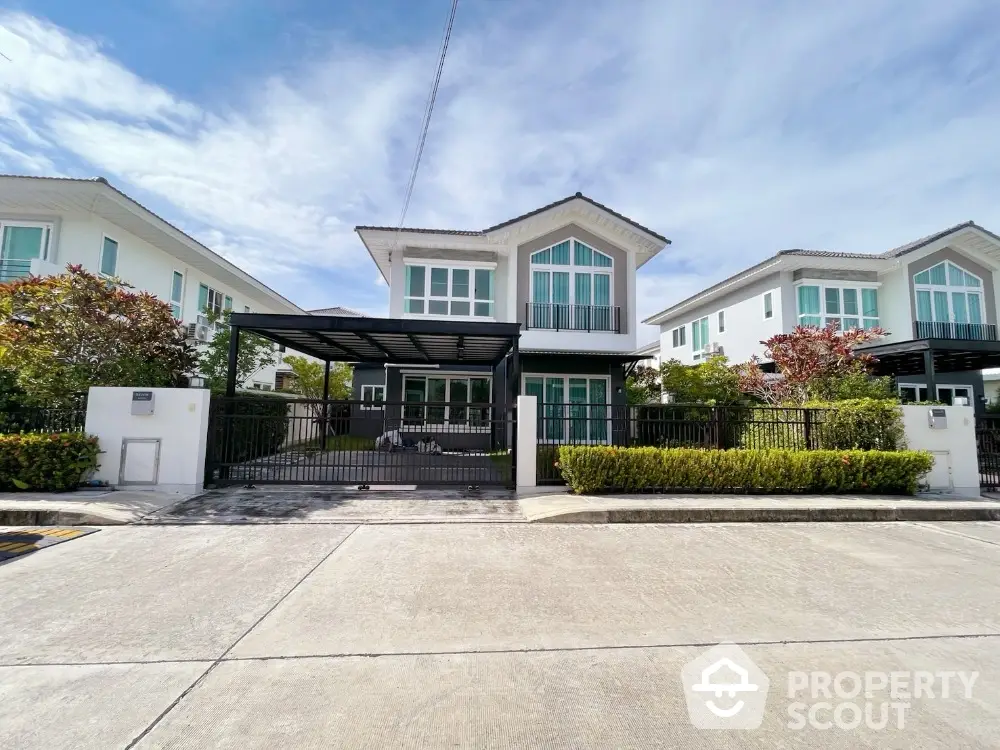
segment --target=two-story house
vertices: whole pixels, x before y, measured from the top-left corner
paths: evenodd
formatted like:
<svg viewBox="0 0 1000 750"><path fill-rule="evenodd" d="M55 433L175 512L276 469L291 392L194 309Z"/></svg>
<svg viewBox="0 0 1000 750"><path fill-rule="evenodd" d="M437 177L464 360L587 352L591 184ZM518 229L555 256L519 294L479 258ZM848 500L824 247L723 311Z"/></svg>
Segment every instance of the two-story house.
<svg viewBox="0 0 1000 750"><path fill-rule="evenodd" d="M137 289L147 291L170 304L176 319L184 323L193 342L206 342L214 333L205 312L211 311L303 313L296 305L109 184L105 179L75 179L0 175L0 284L30 274L42 276L62 273L70 263L95 273L118 277ZM255 373L244 385L248 388L273 390L278 372L288 369L280 364Z"/></svg>
<svg viewBox="0 0 1000 750"><path fill-rule="evenodd" d="M636 271L670 243L665 237L579 193L483 230L467 230L359 226L356 230L389 287L390 318L514 322L521 324L520 346L521 382L516 386L520 393L537 396L541 403L595 405L624 404L624 364L635 360L636 334ZM360 399L441 403L448 406L434 411L436 420L447 419L452 404L496 402L506 374L469 367L390 367L357 369L354 395Z"/></svg>
<svg viewBox="0 0 1000 750"><path fill-rule="evenodd" d="M880 326L890 332L884 339L867 350L879 358L878 373L895 375L900 395L906 400L939 400L949 404L958 397L980 406L984 396L981 369L1000 365L1000 343L997 336L998 298L1000 290L1000 237L969 221L880 254L867 254L795 249L782 251L644 320L660 329L660 357L694 365L713 353L724 353L731 362L744 362L754 355L763 358L763 340L801 325L825 325L834 320L842 329Z"/></svg>

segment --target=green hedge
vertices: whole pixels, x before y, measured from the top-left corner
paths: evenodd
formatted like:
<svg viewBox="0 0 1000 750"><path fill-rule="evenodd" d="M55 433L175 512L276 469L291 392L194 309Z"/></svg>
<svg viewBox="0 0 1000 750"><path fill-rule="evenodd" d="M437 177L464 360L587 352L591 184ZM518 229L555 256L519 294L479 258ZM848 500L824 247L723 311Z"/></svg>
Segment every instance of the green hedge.
<svg viewBox="0 0 1000 750"><path fill-rule="evenodd" d="M814 431L819 439L815 447L835 450L848 449L894 451L905 447L905 435L902 420L902 410L898 401L866 398L827 403L821 402L809 402L805 406L825 409L820 414L821 427Z"/></svg>
<svg viewBox="0 0 1000 750"><path fill-rule="evenodd" d="M0 491L28 490L61 491L73 490L97 468L98 444L97 438L78 433L58 433L54 434L18 434L0 435Z"/></svg>
<svg viewBox="0 0 1000 750"><path fill-rule="evenodd" d="M216 462L230 464L243 462L276 453L286 438L289 422L288 417L289 399L275 395L241 394L229 399L213 399L211 406L211 424L213 428L211 446Z"/></svg>
<svg viewBox="0 0 1000 750"><path fill-rule="evenodd" d="M747 450L624 448L601 446L572 447L560 447L560 469L568 485L578 494L616 490L625 492L690 490L710 490L720 492L781 492L914 494L920 479L932 468L933 458L929 453L913 451Z"/></svg>

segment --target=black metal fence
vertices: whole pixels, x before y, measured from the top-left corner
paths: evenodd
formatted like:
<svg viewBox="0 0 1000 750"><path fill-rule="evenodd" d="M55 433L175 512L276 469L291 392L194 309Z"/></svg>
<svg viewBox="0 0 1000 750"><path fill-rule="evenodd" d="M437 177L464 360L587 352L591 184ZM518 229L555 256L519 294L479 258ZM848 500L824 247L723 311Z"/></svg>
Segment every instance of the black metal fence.
<svg viewBox="0 0 1000 750"><path fill-rule="evenodd" d="M937 339L997 341L997 326L993 324L913 321L914 339Z"/></svg>
<svg viewBox="0 0 1000 750"><path fill-rule="evenodd" d="M0 434L23 433L44 433L83 432L85 428L86 414L86 398L82 401L65 407L18 407L0 412Z"/></svg>
<svg viewBox="0 0 1000 750"><path fill-rule="evenodd" d="M809 450L845 447L847 443L858 442L858 447L893 449L897 447L890 436L845 434L845 426L832 419L834 409L766 407L720 407L676 404L629 406L578 403L542 404L538 406L537 437L538 441L537 476L540 483L559 483L563 482L558 466L558 448L562 445L608 445L642 447L681 447L727 449L776 449Z"/></svg>
<svg viewBox="0 0 1000 750"><path fill-rule="evenodd" d="M249 399L239 397L215 398L212 403L206 469L206 484L334 484L363 486L382 485L511 485L514 480L514 409L503 405L474 403L329 401L306 399Z"/></svg>
<svg viewBox="0 0 1000 750"><path fill-rule="evenodd" d="M1000 491L1000 413L976 416L976 434L978 461L981 485L983 489L991 491Z"/></svg>

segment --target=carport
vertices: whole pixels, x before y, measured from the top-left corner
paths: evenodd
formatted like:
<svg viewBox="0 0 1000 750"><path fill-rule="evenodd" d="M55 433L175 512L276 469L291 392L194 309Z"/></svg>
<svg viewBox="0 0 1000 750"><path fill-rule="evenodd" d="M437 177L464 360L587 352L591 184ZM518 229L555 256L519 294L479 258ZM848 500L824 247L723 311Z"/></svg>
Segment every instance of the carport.
<svg viewBox="0 0 1000 750"><path fill-rule="evenodd" d="M511 484L516 435L514 405L520 375L519 324L509 323L235 313L230 316L231 331L226 396L215 403L206 480L216 483L331 484L370 486L374 484L455 485ZM460 399L453 391L448 400L348 401L329 399L330 367L333 362L403 366L488 366L494 385L489 403L471 401L469 392ZM287 414L247 413L246 400L236 398L237 364L241 335L252 333L326 363L322 399L288 398Z"/></svg>

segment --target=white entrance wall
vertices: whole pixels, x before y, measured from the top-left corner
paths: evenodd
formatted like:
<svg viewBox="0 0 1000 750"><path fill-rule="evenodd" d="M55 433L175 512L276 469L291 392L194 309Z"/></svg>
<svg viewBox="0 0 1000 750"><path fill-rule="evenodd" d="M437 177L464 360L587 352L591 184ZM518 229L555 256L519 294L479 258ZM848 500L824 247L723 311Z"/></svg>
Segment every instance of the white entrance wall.
<svg viewBox="0 0 1000 750"><path fill-rule="evenodd" d="M89 434L98 437L100 446L99 467L94 478L119 486L123 439L160 439L156 484L128 484L129 489L143 489L189 494L201 492L203 488L211 391L204 389L191 389L95 387L89 391L85 430ZM134 391L151 391L153 395L153 413L145 416L131 415L132 397ZM140 471L145 470L154 452L149 443L135 444Z"/></svg>
<svg viewBox="0 0 1000 750"><path fill-rule="evenodd" d="M516 486L519 491L537 487L537 398L533 396L517 396L517 425Z"/></svg>
<svg viewBox="0 0 1000 750"><path fill-rule="evenodd" d="M933 407L912 405L902 407L904 428L909 449L930 451L934 457L934 467L923 481L929 483L931 490L948 492L969 497L980 497L980 484L975 427L974 409L970 406L953 406ZM942 429L930 428L928 416L931 408L945 410L947 427Z"/></svg>

